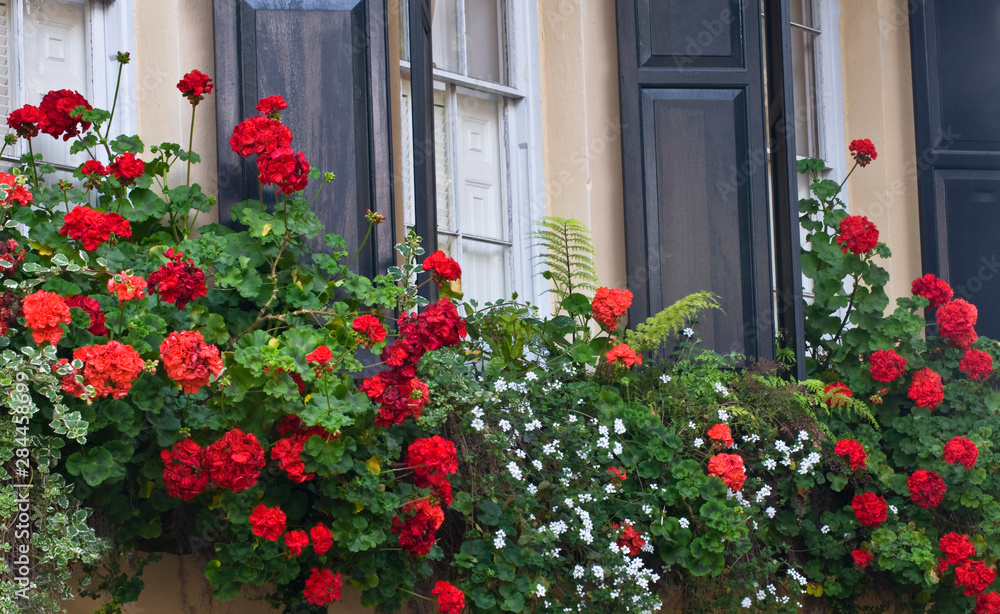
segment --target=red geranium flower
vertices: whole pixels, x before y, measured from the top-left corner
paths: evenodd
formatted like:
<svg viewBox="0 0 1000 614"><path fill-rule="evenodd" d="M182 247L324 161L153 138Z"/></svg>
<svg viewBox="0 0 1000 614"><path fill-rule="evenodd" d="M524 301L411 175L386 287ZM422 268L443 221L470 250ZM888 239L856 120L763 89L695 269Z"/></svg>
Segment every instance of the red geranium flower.
<svg viewBox="0 0 1000 614"><path fill-rule="evenodd" d="M856 470L865 468L867 456L861 444L852 439L839 440L835 445L834 451L837 455L846 457L848 460L852 469Z"/></svg>
<svg viewBox="0 0 1000 614"><path fill-rule="evenodd" d="M19 136L25 138L33 138L39 134L39 126L41 119L41 112L37 107L27 104L22 107L11 112L7 119L8 126Z"/></svg>
<svg viewBox="0 0 1000 614"><path fill-rule="evenodd" d="M945 565L958 565L974 555L975 553L975 548L969 539L967 535L954 532L950 532L939 539L939 547L942 553L946 556L945 561Z"/></svg>
<svg viewBox="0 0 1000 614"><path fill-rule="evenodd" d="M194 265L193 261L185 258L182 252L170 248L164 255L171 260L148 276L148 285L151 291L157 294L161 300L175 304L177 308L183 310L190 301L208 295L203 271Z"/></svg>
<svg viewBox="0 0 1000 614"><path fill-rule="evenodd" d="M907 479L907 483L911 498L917 505L926 509L937 507L942 501L947 488L943 479L935 472L921 469L916 471Z"/></svg>
<svg viewBox="0 0 1000 614"><path fill-rule="evenodd" d="M82 121L79 114L71 115L75 108L83 106L89 111L93 108L87 100L78 92L70 90L49 91L43 98L39 106L40 115L39 126L41 131L56 138L62 137L65 142L90 128L91 123Z"/></svg>
<svg viewBox="0 0 1000 614"><path fill-rule="evenodd" d="M9 327L17 322L20 318L22 314L21 305L21 299L10 291L4 291L0 296L0 336L5 336L9 331Z"/></svg>
<svg viewBox="0 0 1000 614"><path fill-rule="evenodd" d="M341 598L341 591L342 581L340 573L334 574L330 569L324 569L320 570L315 567L311 567L311 576L306 580L304 592L306 599L310 604L318 606L324 606Z"/></svg>
<svg viewBox="0 0 1000 614"><path fill-rule="evenodd" d="M598 288L592 301L592 309L593 317L607 329L611 331L617 330L619 318L626 313L633 300L633 294L628 290L612 289L605 287Z"/></svg>
<svg viewBox="0 0 1000 614"><path fill-rule="evenodd" d="M864 167L877 158L877 153L874 145L870 139L858 139L851 142L848 149L860 167Z"/></svg>
<svg viewBox="0 0 1000 614"><path fill-rule="evenodd" d="M62 323L69 324L71 320L70 310L64 298L57 294L48 291L40 290L26 296L22 303L22 311L27 325L32 331L33 340L37 344L47 341L55 346L62 337L63 331L58 324Z"/></svg>
<svg viewBox="0 0 1000 614"><path fill-rule="evenodd" d="M405 520L401 520L399 516L394 517L392 524L392 533L399 533L399 541L402 547L416 556L422 556L428 554L435 541L434 533L441 525L445 517L442 508L432 505L426 498L410 501L404 505L402 513L410 516Z"/></svg>
<svg viewBox="0 0 1000 614"><path fill-rule="evenodd" d="M34 201L33 196L29 189L23 185L24 181L23 175L20 179L15 175L8 173L0 172L0 186L6 186L0 188L4 195L2 205L5 208L16 202L22 206L26 206Z"/></svg>
<svg viewBox="0 0 1000 614"><path fill-rule="evenodd" d="M714 476L720 477L725 484L734 492L739 491L742 487L746 478L744 468L742 457L736 454L732 454L720 453L713 456L709 459L708 466L708 474Z"/></svg>
<svg viewBox="0 0 1000 614"><path fill-rule="evenodd" d="M93 387L93 399L110 396L116 399L124 398L129 392L132 384L145 367L145 363L135 349L128 345L115 341L110 341L106 344L86 346L76 349L73 353L73 358L81 360L84 364L83 371L84 385ZM66 375L63 380L63 388L76 396L82 397L86 391L76 382L74 375Z"/></svg>
<svg viewBox="0 0 1000 614"><path fill-rule="evenodd" d="M239 492L255 485L258 479L260 470L265 466L264 450L253 433L246 433L235 427L205 449L204 463L209 473L210 479L223 489Z"/></svg>
<svg viewBox="0 0 1000 614"><path fill-rule="evenodd" d="M826 398L826 403L828 407L841 407L847 405L848 399L853 396L852 392L847 385L841 382L836 382L827 385L824 390Z"/></svg>
<svg viewBox="0 0 1000 614"><path fill-rule="evenodd" d="M967 438L959 436L955 436L949 442L945 444L943 451L944 459L948 464L960 464L964 465L966 469L971 469L975 464L978 457L978 450L976 444Z"/></svg>
<svg viewBox="0 0 1000 614"><path fill-rule="evenodd" d="M854 560L856 565L863 568L867 567L870 563L872 559L871 555L867 550L863 549L856 549L851 552L851 556L852 556Z"/></svg>
<svg viewBox="0 0 1000 614"><path fill-rule="evenodd" d="M203 492L209 480L207 471L203 469L203 457L204 449L194 441L189 438L175 444L171 449L161 451L161 459L164 463L163 478L167 492L171 497L180 498L185 501L190 500Z"/></svg>
<svg viewBox="0 0 1000 614"><path fill-rule="evenodd" d="M312 352L305 357L308 362L322 365L330 361L333 357L332 352L329 347L325 345L319 346Z"/></svg>
<svg viewBox="0 0 1000 614"><path fill-rule="evenodd" d="M127 152L117 156L113 162L108 167L109 172L116 177L123 187L133 184L137 178L141 176L144 172L145 168L144 162L133 154Z"/></svg>
<svg viewBox="0 0 1000 614"><path fill-rule="evenodd" d="M432 590L431 594L438 597L438 603L439 611L444 614L460 614L464 608L464 592L445 581L438 581Z"/></svg>
<svg viewBox="0 0 1000 614"><path fill-rule="evenodd" d="M263 504L258 504L254 509L249 518L253 534L270 541L277 541L285 531L286 525L286 514L278 507L269 508Z"/></svg>
<svg viewBox="0 0 1000 614"><path fill-rule="evenodd" d="M197 105L204 97L212 92L213 86L212 79L208 76L196 69L188 73L177 83L177 87L184 97L188 98L192 105Z"/></svg>
<svg viewBox="0 0 1000 614"><path fill-rule="evenodd" d="M718 424L711 427L707 432L708 438L722 442L727 447L731 447L735 443L728 426L724 424Z"/></svg>
<svg viewBox="0 0 1000 614"><path fill-rule="evenodd" d="M111 172L108 168L103 165L100 161L94 160L88 160L82 164L79 170L79 174L85 178L85 187L95 189L100 187L103 178L108 176Z"/></svg>
<svg viewBox="0 0 1000 614"><path fill-rule="evenodd" d="M961 371L965 372L970 378L975 379L981 378L986 379L991 374L993 367L993 360L990 354L982 351L970 348L966 352L960 362L959 366Z"/></svg>
<svg viewBox="0 0 1000 614"><path fill-rule="evenodd" d="M260 182L265 185L270 184L277 185L279 194L291 194L305 189L308 183L310 166L306 160L302 152L295 152L289 147L281 147L259 155L257 160Z"/></svg>
<svg viewBox="0 0 1000 614"><path fill-rule="evenodd" d="M928 273L912 282L911 287L912 294L921 296L928 299L929 303L928 308L935 308L948 302L953 298L954 293L951 287L945 282L932 274Z"/></svg>
<svg viewBox="0 0 1000 614"><path fill-rule="evenodd" d="M869 357L870 373L873 379L885 383L893 381L904 373L907 361L893 350L877 350Z"/></svg>
<svg viewBox="0 0 1000 614"><path fill-rule="evenodd" d="M64 216L64 223L59 233L82 243L85 250L90 251L96 250L98 246L110 240L112 234L122 238L128 238L132 236L130 222L117 213L106 213L94 210L88 206L82 205L74 208Z"/></svg>
<svg viewBox="0 0 1000 614"><path fill-rule="evenodd" d="M947 340L950 345L967 349L975 342L977 335L974 330L978 315L978 311L975 306L962 299L956 299L939 307L936 313L939 335Z"/></svg>
<svg viewBox="0 0 1000 614"><path fill-rule="evenodd" d="M874 527L879 525L886 519L888 507L883 497L871 492L866 492L857 495L853 498L851 506L857 518L862 525Z"/></svg>
<svg viewBox="0 0 1000 614"><path fill-rule="evenodd" d="M292 131L277 121L268 117L260 116L255 116L245 120L236 126L230 141L231 148L242 157L274 151L275 149L289 147L292 140Z"/></svg>
<svg viewBox="0 0 1000 614"><path fill-rule="evenodd" d="M993 592L977 595L976 600L976 605L974 610L974 614L1000 614L1000 594Z"/></svg>
<svg viewBox="0 0 1000 614"><path fill-rule="evenodd" d="M459 264L454 259L447 256L443 251L439 250L430 255L423 261L422 265L423 271L433 271L435 280L440 286L445 281L453 281L459 279L462 273Z"/></svg>
<svg viewBox="0 0 1000 614"><path fill-rule="evenodd" d="M142 277L129 275L124 271L108 280L107 286L109 293L116 295L120 302L126 302L135 299L143 299L146 295L144 290L147 286L146 282ZM116 281L115 277L121 278L120 282Z"/></svg>
<svg viewBox="0 0 1000 614"><path fill-rule="evenodd" d="M619 550L624 547L628 548L630 556L636 556L640 554L642 547L646 544L646 540L641 533L636 530L633 525L626 523L622 531L616 540L616 544ZM617 525L613 525L617 528Z"/></svg>
<svg viewBox="0 0 1000 614"><path fill-rule="evenodd" d="M614 363L620 361L629 370L633 364L642 364L642 356L633 350L626 344L618 344L606 353L606 358L609 363Z"/></svg>
<svg viewBox="0 0 1000 614"><path fill-rule="evenodd" d="M279 120L281 111L288 107L287 103L281 96L273 95L261 99L255 108L260 114Z"/></svg>
<svg viewBox="0 0 1000 614"><path fill-rule="evenodd" d="M925 367L914 373L912 381L907 395L917 406L927 408L933 410L943 401L944 397L942 381L941 376L929 368Z"/></svg>
<svg viewBox="0 0 1000 614"><path fill-rule="evenodd" d="M370 348L374 345L381 342L385 339L387 332L377 317L370 315L365 315L354 319L352 323L353 330L357 332L361 338L361 342L364 347Z"/></svg>
<svg viewBox="0 0 1000 614"><path fill-rule="evenodd" d="M197 331L174 331L161 343L160 352L168 377L180 383L185 393L196 394L202 386L207 386L211 378L219 375L224 370L218 347L206 343L201 333Z"/></svg>
<svg viewBox="0 0 1000 614"><path fill-rule="evenodd" d="M280 469L285 470L293 482L301 483L314 479L315 473L305 473L305 464L301 457L306 440L312 435L297 435L280 439L275 443L271 451L271 459L278 461Z"/></svg>
<svg viewBox="0 0 1000 614"><path fill-rule="evenodd" d="M333 545L333 539L330 530L321 523L315 526L310 530L310 534L314 547L314 552L320 556L326 553Z"/></svg>
<svg viewBox="0 0 1000 614"><path fill-rule="evenodd" d="M841 222L839 228L839 234L836 240L837 244L841 246L842 252L846 254L849 251L857 256L871 252L878 244L879 233L875 225L864 216L856 216L848 215Z"/></svg>
<svg viewBox="0 0 1000 614"><path fill-rule="evenodd" d="M955 569L956 576L956 586L963 587L965 597L971 597L983 592L996 578L996 571L987 567L982 561L974 560L967 560Z"/></svg>
<svg viewBox="0 0 1000 614"><path fill-rule="evenodd" d="M4 265L0 266L0 279L11 277L18 272L19 267L23 264L25 255L25 250L20 248L19 244L13 239L9 239L5 241L0 240L0 260L5 262L10 266Z"/></svg>
<svg viewBox="0 0 1000 614"><path fill-rule="evenodd" d="M298 530L288 531L284 536L285 544L296 557L301 556L302 551L309 543L309 537L304 531Z"/></svg>

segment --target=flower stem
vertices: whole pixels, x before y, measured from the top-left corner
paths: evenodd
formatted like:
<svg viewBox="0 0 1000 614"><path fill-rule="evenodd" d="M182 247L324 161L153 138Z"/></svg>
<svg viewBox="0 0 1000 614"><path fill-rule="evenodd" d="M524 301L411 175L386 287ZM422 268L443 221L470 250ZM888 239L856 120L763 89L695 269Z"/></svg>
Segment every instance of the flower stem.
<svg viewBox="0 0 1000 614"><path fill-rule="evenodd" d="M370 236L374 223L370 222L365 235L355 252L347 263L341 270L331 283L334 283L340 279L342 275L346 274L350 266L358 255Z"/></svg>
<svg viewBox="0 0 1000 614"><path fill-rule="evenodd" d="M191 186L191 173L193 138L195 122L195 118L197 103L192 106L192 116L189 137L189 144L187 164L187 185Z"/></svg>
<svg viewBox="0 0 1000 614"><path fill-rule="evenodd" d="M31 159L31 163L34 180L34 187L38 188L39 181L35 162L35 158L33 152L32 142L31 138L27 138L28 142L29 154Z"/></svg>
<svg viewBox="0 0 1000 614"><path fill-rule="evenodd" d="M110 135L111 127L117 103L118 94L119 95L123 64L119 62L115 91L109 117L107 124L107 127L104 139L105 141Z"/></svg>

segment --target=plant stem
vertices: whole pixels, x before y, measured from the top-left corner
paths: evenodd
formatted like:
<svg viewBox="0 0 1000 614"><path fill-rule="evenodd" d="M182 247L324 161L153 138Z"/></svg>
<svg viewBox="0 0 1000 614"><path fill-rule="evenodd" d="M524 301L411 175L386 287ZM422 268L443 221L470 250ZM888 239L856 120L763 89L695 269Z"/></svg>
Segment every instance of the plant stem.
<svg viewBox="0 0 1000 614"><path fill-rule="evenodd" d="M111 127L116 107L118 95L119 95L123 64L119 63L118 68L115 91L108 121L106 133L104 139L105 141L110 135Z"/></svg>
<svg viewBox="0 0 1000 614"><path fill-rule="evenodd" d="M29 155L31 159L31 163L34 180L34 187L38 188L40 186L38 185L39 181L37 171L35 163L35 158L33 152L32 142L31 138L28 138Z"/></svg>
<svg viewBox="0 0 1000 614"><path fill-rule="evenodd" d="M372 231L373 223L369 223L366 234L355 252L345 266L341 270L331 283L334 283L340 279L342 275L346 273L351 265L366 243Z"/></svg>
<svg viewBox="0 0 1000 614"><path fill-rule="evenodd" d="M195 122L195 118L197 103L192 106L192 116L189 137L189 144L187 164L187 185L191 186L191 173L193 138Z"/></svg>

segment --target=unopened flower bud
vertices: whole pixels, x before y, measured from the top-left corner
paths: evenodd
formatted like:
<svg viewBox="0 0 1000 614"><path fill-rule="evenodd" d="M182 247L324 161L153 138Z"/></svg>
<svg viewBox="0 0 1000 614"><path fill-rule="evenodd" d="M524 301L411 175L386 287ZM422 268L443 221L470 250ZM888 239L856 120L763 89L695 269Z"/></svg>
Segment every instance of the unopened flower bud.
<svg viewBox="0 0 1000 614"><path fill-rule="evenodd" d="M116 61L123 65L130 63L130 52L118 52L116 55Z"/></svg>

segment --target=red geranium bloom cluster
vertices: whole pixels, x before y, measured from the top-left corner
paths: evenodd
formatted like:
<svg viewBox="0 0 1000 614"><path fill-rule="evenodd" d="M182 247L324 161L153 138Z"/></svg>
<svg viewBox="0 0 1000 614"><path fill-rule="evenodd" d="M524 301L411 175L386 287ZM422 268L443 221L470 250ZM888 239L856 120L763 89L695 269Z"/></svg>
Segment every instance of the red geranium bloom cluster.
<svg viewBox="0 0 1000 614"><path fill-rule="evenodd" d="M976 444L970 440L964 437L956 436L946 443L943 449L944 460L950 464L960 464L964 465L966 469L971 469L975 464L978 457L978 450Z"/></svg>
<svg viewBox="0 0 1000 614"><path fill-rule="evenodd" d="M734 441L729 428L726 424L718 424L711 427L707 432L708 437L714 440L720 441L722 443L727 447L731 447L733 445Z"/></svg>
<svg viewBox="0 0 1000 614"><path fill-rule="evenodd" d="M598 288L592 301L592 309L593 317L607 329L612 331L617 330L619 318L626 313L633 300L633 294L628 290L612 289L605 287Z"/></svg>
<svg viewBox="0 0 1000 614"><path fill-rule="evenodd" d="M620 481L625 481L627 478L627 474L623 468L613 466L608 468L608 472L612 474L616 478Z"/></svg>
<svg viewBox="0 0 1000 614"><path fill-rule="evenodd" d="M260 154L289 146L292 140L292 133L290 129L283 125L277 120L262 116L255 116L245 120L236 126L230 141L231 148L242 157L248 157L255 154Z"/></svg>
<svg viewBox="0 0 1000 614"><path fill-rule="evenodd" d="M936 313L939 335L947 340L950 345L966 349L970 348L977 338L977 334L974 330L978 315L978 311L975 306L962 299L956 299L939 307Z"/></svg>
<svg viewBox="0 0 1000 614"><path fill-rule="evenodd" d="M871 252L878 244L879 233L875 225L865 216L856 216L848 215L841 222L839 228L839 234L836 241L845 255L848 251L856 255L862 255Z"/></svg>
<svg viewBox="0 0 1000 614"><path fill-rule="evenodd" d="M746 478L742 457L736 454L732 454L721 453L713 456L709 459L708 466L708 474L714 476L720 477L725 484L734 492L739 491L742 487Z"/></svg>
<svg viewBox="0 0 1000 614"><path fill-rule="evenodd" d="M288 531L284 536L285 545L296 557L301 556L302 551L309 543L309 539L308 534L300 530L294 530L292 531Z"/></svg>
<svg viewBox="0 0 1000 614"><path fill-rule="evenodd" d="M932 274L928 273L912 282L911 287L912 294L926 298L929 302L928 308L936 308L952 300L954 293L951 287L945 282Z"/></svg>
<svg viewBox="0 0 1000 614"><path fill-rule="evenodd" d="M385 339L387 332L377 317L370 315L363 315L353 320L352 325L352 329L359 334L359 340L362 345L367 348L372 348L375 344L380 343Z"/></svg>
<svg viewBox="0 0 1000 614"><path fill-rule="evenodd" d="M422 265L423 271L433 271L433 277L436 283L441 286L447 281L453 281L459 279L462 274L460 266L455 260L439 250L430 255L423 261Z"/></svg>
<svg viewBox="0 0 1000 614"><path fill-rule="evenodd" d="M255 108L260 113L265 116L275 119L280 119L280 112L289 106L282 96L272 95L261 99Z"/></svg>
<svg viewBox="0 0 1000 614"><path fill-rule="evenodd" d="M25 138L33 138L39 134L39 126L41 119L41 111L35 106L26 104L22 107L13 111L8 115L7 122L8 126L20 137Z"/></svg>
<svg viewBox="0 0 1000 614"><path fill-rule="evenodd" d="M312 436L317 435L329 440L333 437L325 428L319 425L308 427L296 415L288 415L277 424L277 430L283 437L276 442L271 451L271 459L279 461L279 467L287 472L291 480L300 483L310 480L315 477L315 473L305 473L305 466L301 457L305 444Z"/></svg>
<svg viewBox="0 0 1000 614"><path fill-rule="evenodd" d="M188 98L192 105L196 105L203 99L205 95L211 94L213 87L212 78L196 69L188 73L177 83L177 87L184 97Z"/></svg>
<svg viewBox="0 0 1000 614"><path fill-rule="evenodd" d="M955 568L956 580L956 586L963 588L964 594L967 597L975 596L983 592L996 578L996 574L995 570L987 567L982 561L974 560L967 560Z"/></svg>
<svg viewBox="0 0 1000 614"><path fill-rule="evenodd" d="M15 175L8 173L0 172L0 186L7 186L1 189L3 193L3 199L0 205L5 208L16 202L22 206L26 206L34 200L33 196L29 189L22 184Z"/></svg>
<svg viewBox="0 0 1000 614"><path fill-rule="evenodd" d="M105 213L94 210L85 205L76 207L64 216L64 224L59 233L81 242L85 250L93 251L101 244L107 242L112 234L122 238L131 238L131 231L130 222L117 213Z"/></svg>
<svg viewBox="0 0 1000 614"><path fill-rule="evenodd" d="M883 497L871 492L867 492L855 495L852 501L851 506L857 518L862 525L874 527L882 523L887 517L887 511L888 507Z"/></svg>
<svg viewBox="0 0 1000 614"><path fill-rule="evenodd" d="M974 614L1000 614L1000 594L993 592L977 595L976 600L976 605L974 610Z"/></svg>
<svg viewBox="0 0 1000 614"><path fill-rule="evenodd" d="M206 343L201 333L197 331L174 331L161 343L160 352L167 374L170 378L180 383L185 393L196 394L202 386L207 386L211 378L219 375L224 370L218 347Z"/></svg>
<svg viewBox="0 0 1000 614"><path fill-rule="evenodd" d="M145 166L143 161L131 153L127 152L117 156L114 160L108 167L108 171L117 179L122 186L127 186L132 184L145 172Z"/></svg>
<svg viewBox="0 0 1000 614"><path fill-rule="evenodd" d="M413 441L408 448L405 461L406 465L413 468L415 473L414 482L418 488L430 488L437 500L447 507L452 503L451 486L447 476L455 473L458 468L455 443L436 435L428 438L418 438Z"/></svg>
<svg viewBox="0 0 1000 614"><path fill-rule="evenodd" d="M71 321L71 314L64 298L57 294L41 290L24 297L22 304L22 310L27 326L32 329L33 342L40 344L45 340L54 345L58 343L62 336L64 331L58 326L62 323L69 324Z"/></svg>
<svg viewBox="0 0 1000 614"><path fill-rule="evenodd" d="M960 370L964 372L972 379L987 378L991 373L993 369L993 360L991 355L982 351L970 348L966 352L960 362L959 366Z"/></svg>
<svg viewBox="0 0 1000 614"><path fill-rule="evenodd" d="M392 533L399 533L399 541L402 547L416 556L427 555L435 542L435 531L442 525L444 518L444 513L441 507L432 505L428 499L423 498L410 501L403 506L402 513L408 516L405 520L401 520L399 516L394 517L392 523Z"/></svg>
<svg viewBox="0 0 1000 614"><path fill-rule="evenodd" d="M259 173L259 179L262 184L273 184L278 186L278 192L282 194L290 194L303 190L308 183L310 166L302 152L296 152L289 147L281 147L259 155L257 161Z"/></svg>
<svg viewBox="0 0 1000 614"><path fill-rule="evenodd" d="M85 161L79 170L80 175L86 178L85 184L87 188L91 188L95 189L100 187L103 178L109 175L112 172L99 161L94 160Z"/></svg>
<svg viewBox="0 0 1000 614"><path fill-rule="evenodd" d="M193 261L184 257L182 252L170 248L166 251L165 255L170 261L149 275L147 280L150 290L158 295L160 299L176 305L178 309L184 309L189 302L207 294L204 272L194 265Z"/></svg>
<svg viewBox="0 0 1000 614"><path fill-rule="evenodd" d="M445 298L431 305L418 315L403 314L398 323L399 337L397 341L383 350L381 357L391 368L364 380L360 389L381 406L374 422L378 427L404 423L407 416L419 417L428 399L428 387L415 377L416 367L421 357L428 351L457 345L466 335L466 324L449 298Z"/></svg>
<svg viewBox="0 0 1000 614"><path fill-rule="evenodd" d="M90 319L90 324L87 331L96 336L107 336L108 332L106 325L106 317L100 309L99 303L94 298L77 295L66 299L66 304L71 308L75 307L80 309L86 313Z"/></svg>
<svg viewBox="0 0 1000 614"><path fill-rule="evenodd" d="M869 372L873 379L885 383L893 381L904 373L907 361L893 350L876 350L869 358L870 369Z"/></svg>
<svg viewBox="0 0 1000 614"><path fill-rule="evenodd" d="M874 145L870 139L858 139L852 141L849 146L849 151L860 167L864 167L877 158L877 153Z"/></svg>
<svg viewBox="0 0 1000 614"><path fill-rule="evenodd" d="M194 441L189 438L175 444L171 449L161 451L161 459L164 464L163 477L166 490L171 497L179 498L186 501L192 499L203 492L209 481L208 473L203 466L204 449Z"/></svg>
<svg viewBox="0 0 1000 614"><path fill-rule="evenodd" d="M606 353L606 360L612 364L619 362L624 365L626 369L630 369L632 365L637 364L642 365L642 356L634 351L626 344L618 344Z"/></svg>
<svg viewBox="0 0 1000 614"><path fill-rule="evenodd" d="M438 603L439 611L444 614L459 614L463 611L465 606L464 599L464 594L461 590L447 582L443 581L438 581L432 590L430 595L438 597Z"/></svg>
<svg viewBox="0 0 1000 614"><path fill-rule="evenodd" d="M43 97L39 107L40 116L39 127L41 131L56 138L62 137L65 142L89 129L92 123L80 120L80 114L72 115L73 110L81 106L89 110L93 108L87 100L78 92L70 90L54 90L49 92Z"/></svg>
<svg viewBox="0 0 1000 614"><path fill-rule="evenodd" d="M318 606L324 606L336 600L340 599L341 595L342 578L340 573L334 574L330 569L324 569L320 570L315 567L311 567L311 576L306 580L304 592L304 596L310 604Z"/></svg>
<svg viewBox="0 0 1000 614"><path fill-rule="evenodd" d="M852 469L856 470L865 468L867 456L861 444L852 439L839 440L835 445L834 451L837 455L842 456L847 458Z"/></svg>
<svg viewBox="0 0 1000 614"><path fill-rule="evenodd" d="M245 433L236 427L205 449L203 464L207 469L210 479L220 487L236 493L256 485L260 471L265 465L264 450L253 433Z"/></svg>
<svg viewBox="0 0 1000 614"><path fill-rule="evenodd" d="M20 318L22 314L21 303L21 299L10 291L5 291L0 296L0 336L5 336L9 331L9 327L17 322Z"/></svg>
<svg viewBox="0 0 1000 614"><path fill-rule="evenodd" d="M139 276L131 276L124 271L108 280L107 286L109 293L115 294L120 302L126 302L135 299L141 299L146 296L145 291L147 285L146 280ZM121 278L120 282L115 279L116 277Z"/></svg>
<svg viewBox="0 0 1000 614"><path fill-rule="evenodd" d="M128 345L115 341L110 341L106 344L86 346L76 349L73 353L73 360L80 359L84 364L82 373L85 386L92 386L94 390L94 398L112 397L116 399L124 398L130 390L132 384L145 367L145 363L135 349ZM83 396L84 390L76 381L74 373L63 378L62 389L76 396ZM63 358L61 364L66 363Z"/></svg>
<svg viewBox="0 0 1000 614"><path fill-rule="evenodd" d="M907 479L907 483L911 498L918 506L927 509L937 507L942 501L947 488L943 479L936 472L921 469L916 471Z"/></svg>
<svg viewBox="0 0 1000 614"><path fill-rule="evenodd" d="M332 352L329 347L325 345L322 345L317 347L314 351L306 355L305 357L308 362L320 365L323 365L329 362L333 357Z"/></svg>
<svg viewBox="0 0 1000 614"><path fill-rule="evenodd" d="M828 407L839 407L844 406L848 403L848 399L853 396L852 392L847 385L841 382L836 382L827 385L824 390L826 397L826 403Z"/></svg>
<svg viewBox="0 0 1000 614"><path fill-rule="evenodd" d="M851 556L852 556L854 560L856 565L863 568L867 567L871 563L872 558L869 552L865 549L856 549L851 552Z"/></svg>
<svg viewBox="0 0 1000 614"><path fill-rule="evenodd" d="M646 544L646 540L641 533L636 530L632 524L626 523L620 534L616 540L616 544L619 549L627 546L630 556L636 556L640 554L642 547ZM612 526L616 529L620 528L616 523Z"/></svg>
<svg viewBox="0 0 1000 614"><path fill-rule="evenodd" d="M323 555L331 548L333 543L332 534L326 526L321 523L310 529L310 536L313 543L314 551L319 556Z"/></svg>
<svg viewBox="0 0 1000 614"><path fill-rule="evenodd" d="M23 263L25 255L25 250L20 248L19 244L13 239L9 239L5 241L0 241L0 260L4 261L11 266L0 266L0 279L8 278L14 275Z"/></svg>
<svg viewBox="0 0 1000 614"><path fill-rule="evenodd" d="M269 508L263 504L258 504L251 513L249 520L254 534L269 541L277 541L285 531L286 525L286 514L278 507Z"/></svg>
<svg viewBox="0 0 1000 614"><path fill-rule="evenodd" d="M918 406L933 410L943 401L944 397L942 381L941 376L929 368L925 367L914 373L912 382L908 390L907 396Z"/></svg>
<svg viewBox="0 0 1000 614"><path fill-rule="evenodd" d="M975 549L967 535L955 532L951 532L939 538L939 547L945 558L939 560L939 565L938 569L942 572L946 570L949 565L956 566L964 562L975 554Z"/></svg>

